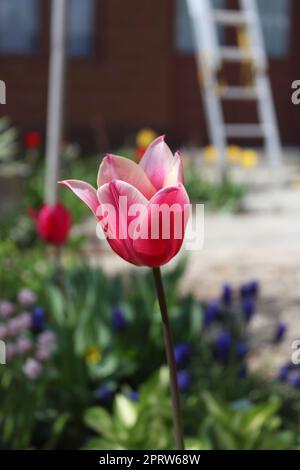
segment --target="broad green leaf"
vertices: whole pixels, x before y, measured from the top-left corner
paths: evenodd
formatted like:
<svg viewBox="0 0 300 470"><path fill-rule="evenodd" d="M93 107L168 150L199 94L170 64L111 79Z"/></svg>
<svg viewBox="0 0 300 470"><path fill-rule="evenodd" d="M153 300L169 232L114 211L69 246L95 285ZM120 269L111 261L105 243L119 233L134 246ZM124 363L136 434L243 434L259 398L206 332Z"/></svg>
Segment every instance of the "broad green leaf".
<svg viewBox="0 0 300 470"><path fill-rule="evenodd" d="M248 419L245 425L245 432L253 432L254 430L261 429L270 419L278 410L280 406L280 402L277 398L273 398L266 404L261 405L251 410L247 413Z"/></svg>
<svg viewBox="0 0 300 470"><path fill-rule="evenodd" d="M115 403L115 410L116 416L124 425L124 426L129 428L133 426L136 422L137 418L137 405L128 399L123 395L120 394L116 396Z"/></svg>
<svg viewBox="0 0 300 470"><path fill-rule="evenodd" d="M86 412L84 417L84 421L87 426L91 428L98 433L102 434L106 437L113 437L114 431L112 419L110 415L104 408L98 407L90 407Z"/></svg>

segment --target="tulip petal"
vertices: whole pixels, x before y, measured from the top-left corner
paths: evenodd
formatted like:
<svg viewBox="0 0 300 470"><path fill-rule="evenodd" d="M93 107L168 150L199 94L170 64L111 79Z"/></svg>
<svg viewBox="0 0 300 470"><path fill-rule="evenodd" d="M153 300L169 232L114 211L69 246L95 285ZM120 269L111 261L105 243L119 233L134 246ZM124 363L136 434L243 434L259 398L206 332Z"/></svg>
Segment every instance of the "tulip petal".
<svg viewBox="0 0 300 470"><path fill-rule="evenodd" d="M160 136L151 143L146 150L144 155L139 164L142 168L150 180L157 190L162 188L167 175L169 170L173 163L173 155L170 149L164 140L164 136Z"/></svg>
<svg viewBox="0 0 300 470"><path fill-rule="evenodd" d="M99 168L97 183L98 187L99 187L113 180L122 180L137 188L148 200L155 194L156 190L143 170L138 164L127 158L122 157L110 154L107 154L104 158Z"/></svg>
<svg viewBox="0 0 300 470"><path fill-rule="evenodd" d="M142 264L148 266L160 266L165 264L177 254L183 242L185 230L190 211L189 206L189 199L185 189L181 183L177 185L164 188L157 193L151 200L148 206L148 211L143 224L142 230L148 229L148 235L147 239L139 238L133 241L133 247ZM169 230L163 225L169 222ZM161 214L155 217L154 214L158 214L161 209Z"/></svg>
<svg viewBox="0 0 300 470"><path fill-rule="evenodd" d="M133 264L140 265L141 263L133 248L133 241L129 234L129 225L137 216L129 215L130 207L134 204L139 205L146 210L149 201L134 187L124 181L114 180L103 185L98 189L97 193L100 204L100 210L98 213L98 217L102 225L104 232L111 247L117 254L127 261Z"/></svg>
<svg viewBox="0 0 300 470"><path fill-rule="evenodd" d="M174 156L172 162L170 166L167 174L164 181L164 187L169 186L175 185L179 183L184 184L184 175L183 164L180 152L178 151L177 151Z"/></svg>
<svg viewBox="0 0 300 470"><path fill-rule="evenodd" d="M58 182L64 185L73 191L73 193L85 203L92 211L97 216L97 210L99 206L99 201L98 201L96 189L89 184L83 181L77 180L64 180Z"/></svg>

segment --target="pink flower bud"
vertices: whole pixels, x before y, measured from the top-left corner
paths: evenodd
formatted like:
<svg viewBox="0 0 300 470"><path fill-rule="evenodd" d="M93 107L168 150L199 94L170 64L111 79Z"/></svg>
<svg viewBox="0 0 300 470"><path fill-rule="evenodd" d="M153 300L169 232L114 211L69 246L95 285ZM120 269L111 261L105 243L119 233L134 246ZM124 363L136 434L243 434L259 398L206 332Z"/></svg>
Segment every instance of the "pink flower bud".
<svg viewBox="0 0 300 470"><path fill-rule="evenodd" d="M49 349L45 348L39 348L37 351L35 356L37 360L41 361L42 362L49 360L51 356L51 353Z"/></svg>
<svg viewBox="0 0 300 470"><path fill-rule="evenodd" d="M16 350L14 345L10 343L6 345L6 358L7 362L11 361L14 357L16 353Z"/></svg>
<svg viewBox="0 0 300 470"><path fill-rule="evenodd" d="M0 300L0 317L5 318L9 317L10 316L14 313L15 309L15 305L10 302L6 300L2 300L1 302Z"/></svg>
<svg viewBox="0 0 300 470"><path fill-rule="evenodd" d="M27 288L22 288L18 294L18 300L21 305L26 306L30 306L34 304L37 300L37 298L34 292Z"/></svg>
<svg viewBox="0 0 300 470"><path fill-rule="evenodd" d="M0 340L6 339L5 338L7 335L7 327L5 325L1 324L0 327Z"/></svg>
<svg viewBox="0 0 300 470"><path fill-rule="evenodd" d="M17 340L16 347L16 353L20 355L24 354L30 350L31 348L32 350L32 341L27 338L23 337L21 337Z"/></svg>
<svg viewBox="0 0 300 470"><path fill-rule="evenodd" d="M31 317L30 313L26 312L23 312L17 317L19 322L19 327L21 331L30 328L31 324Z"/></svg>
<svg viewBox="0 0 300 470"><path fill-rule="evenodd" d="M41 348L50 348L54 345L56 338L55 334L51 331L49 329L38 335L38 346Z"/></svg>
<svg viewBox="0 0 300 470"><path fill-rule="evenodd" d="M16 318L12 318L7 324L7 330L9 335L14 336L20 333L20 323L18 317L14 317Z"/></svg>
<svg viewBox="0 0 300 470"><path fill-rule="evenodd" d="M41 365L36 359L32 358L28 358L23 366L23 371L26 377L30 379L35 379L39 377L42 371L42 367Z"/></svg>
<svg viewBox="0 0 300 470"><path fill-rule="evenodd" d="M28 312L24 312L21 314L11 319L7 324L7 329L9 334L13 336L17 335L30 327L31 323L31 317L29 313Z"/></svg>

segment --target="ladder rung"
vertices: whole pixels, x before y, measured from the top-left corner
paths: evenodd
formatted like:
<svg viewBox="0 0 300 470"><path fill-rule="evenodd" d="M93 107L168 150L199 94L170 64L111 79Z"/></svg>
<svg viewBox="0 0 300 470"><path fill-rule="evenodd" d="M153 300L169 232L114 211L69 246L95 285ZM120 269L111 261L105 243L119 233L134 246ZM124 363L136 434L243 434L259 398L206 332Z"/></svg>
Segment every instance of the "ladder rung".
<svg viewBox="0 0 300 470"><path fill-rule="evenodd" d="M247 138L251 138L264 137L265 135L264 129L263 125L259 124L229 124L225 126L226 137Z"/></svg>
<svg viewBox="0 0 300 470"><path fill-rule="evenodd" d="M250 60L252 59L252 55L250 51L251 50L241 49L237 47L226 46L222 46L221 48L220 46L220 54L223 60L238 62L244 60Z"/></svg>
<svg viewBox="0 0 300 470"><path fill-rule="evenodd" d="M256 99L258 96L257 88L253 87L231 86L230 86L228 87L222 87L219 92L222 99L227 100L249 100Z"/></svg>
<svg viewBox="0 0 300 470"><path fill-rule="evenodd" d="M219 9L215 9L213 13L214 13L214 18L216 22L223 25L234 26L244 24L248 21L248 18L247 13L240 11L232 11Z"/></svg>

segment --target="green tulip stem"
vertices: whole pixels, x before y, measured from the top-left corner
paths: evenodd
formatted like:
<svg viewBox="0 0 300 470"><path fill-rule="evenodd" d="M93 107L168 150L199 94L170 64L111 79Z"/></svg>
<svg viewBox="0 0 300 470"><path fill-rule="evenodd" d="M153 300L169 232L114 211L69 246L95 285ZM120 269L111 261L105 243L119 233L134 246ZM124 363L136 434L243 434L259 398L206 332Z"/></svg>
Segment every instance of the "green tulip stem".
<svg viewBox="0 0 300 470"><path fill-rule="evenodd" d="M181 413L180 398L177 378L176 365L174 353L173 341L171 331L165 294L162 279L161 272L159 267L155 267L153 270L156 291L160 308L163 326L163 333L167 360L169 369L170 379L170 386L172 406L173 418L174 431L177 450L184 450L184 441L182 425Z"/></svg>

